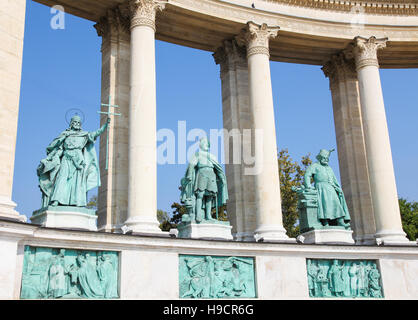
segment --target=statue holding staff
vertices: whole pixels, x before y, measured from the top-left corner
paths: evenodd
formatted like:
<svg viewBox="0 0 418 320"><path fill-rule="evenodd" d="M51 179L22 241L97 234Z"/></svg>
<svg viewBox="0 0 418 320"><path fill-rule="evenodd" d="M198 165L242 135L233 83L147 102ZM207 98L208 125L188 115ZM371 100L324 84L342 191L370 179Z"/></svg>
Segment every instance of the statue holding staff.
<svg viewBox="0 0 418 320"><path fill-rule="evenodd" d="M68 129L64 131L55 139L50 144L47 148L47 157L41 161L37 169L37 173L39 178L39 184L42 194L42 207L45 208L49 206L68 206L85 207L87 204L87 192L96 187L100 186L100 175L96 152L94 146L96 139L105 131L109 124L110 118L107 121L101 128L96 131L92 132L83 131L81 127L81 118L77 115L72 118Z"/></svg>

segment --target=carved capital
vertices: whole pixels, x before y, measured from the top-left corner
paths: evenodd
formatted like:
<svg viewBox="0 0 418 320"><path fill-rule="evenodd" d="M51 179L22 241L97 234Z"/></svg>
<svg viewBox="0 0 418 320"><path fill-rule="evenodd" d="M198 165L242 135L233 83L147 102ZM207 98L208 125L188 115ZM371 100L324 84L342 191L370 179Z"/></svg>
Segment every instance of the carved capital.
<svg viewBox="0 0 418 320"><path fill-rule="evenodd" d="M247 64L246 51L245 47L241 47L237 44L236 40L225 40L222 47L219 47L213 55L216 64L219 64L221 68L221 74L222 74L231 70L235 70L239 67L243 68L247 68L248 66Z"/></svg>
<svg viewBox="0 0 418 320"><path fill-rule="evenodd" d="M335 85L348 80L357 80L357 71L356 71L354 59L347 58L344 52L340 52L340 53L333 55L330 60L326 62L322 68L321 68L324 73L326 77L328 77L330 81L330 86L331 88Z"/></svg>
<svg viewBox="0 0 418 320"><path fill-rule="evenodd" d="M108 10L106 16L100 18L98 22L94 26L97 32L98 36L103 37L108 37L109 35L116 34L121 32L129 34L129 19L123 15L119 7L114 9Z"/></svg>
<svg viewBox="0 0 418 320"><path fill-rule="evenodd" d="M237 43L242 46L245 45L247 49L247 57L248 57L254 54L264 54L270 57L269 50L269 39L276 37L280 28L278 27L269 27L264 22L261 26L253 22L248 22L246 28L242 30L240 34L236 38Z"/></svg>
<svg viewBox="0 0 418 320"><path fill-rule="evenodd" d="M348 51L347 51L346 55L350 55L349 51L352 49L352 53L356 62L356 67L358 71L361 67L369 66L374 66L379 67L377 55L377 51L382 48L386 47L387 38L378 39L373 36L369 38L365 38L359 36L354 38L354 43L350 46Z"/></svg>
<svg viewBox="0 0 418 320"><path fill-rule="evenodd" d="M136 27L141 26L146 26L150 27L156 31L155 23L155 19L157 11L162 11L165 7L167 1L147 0L129 0L129 6L131 21L131 27L130 25L131 30Z"/></svg>

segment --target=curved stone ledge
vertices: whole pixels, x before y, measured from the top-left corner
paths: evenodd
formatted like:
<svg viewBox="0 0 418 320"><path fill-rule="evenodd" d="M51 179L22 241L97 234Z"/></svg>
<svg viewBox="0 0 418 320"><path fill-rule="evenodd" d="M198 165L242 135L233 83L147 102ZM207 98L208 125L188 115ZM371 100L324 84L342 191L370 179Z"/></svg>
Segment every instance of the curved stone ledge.
<svg viewBox="0 0 418 320"><path fill-rule="evenodd" d="M418 18L416 4L415 6L406 1L361 1L365 9L364 20L357 21L352 6L344 4L350 2L333 0L316 1L312 0L304 1L297 0L257 1L257 8L252 8L252 1L232 0L169 0L164 11L157 13L156 24L156 39L203 50L215 52L222 45L224 40L233 39L248 21L280 27L278 37L270 42L270 59L274 61L322 65L334 54L344 49L356 36L384 38L388 37L389 41L386 49L379 53L379 63L381 68L418 68ZM63 5L67 12L94 21L99 21L109 9L114 9L125 2L121 0L109 0L105 2L90 1L76 2L69 0L35 0L50 6L57 4Z"/></svg>
<svg viewBox="0 0 418 320"><path fill-rule="evenodd" d="M0 266L0 299L20 299L24 252L25 246L75 250L108 251L118 252L120 259L120 299L163 299L174 300L179 299L179 259L181 255L241 257L253 257L255 262L257 299L310 299L309 295L306 265L307 259L375 260L380 270L385 299L418 299L416 270L418 265L418 251L415 247L395 246L315 245L309 245L285 243L256 243L225 241L180 239L159 237L152 237L57 229L37 227L29 224L0 220L0 247L2 251L2 262Z"/></svg>

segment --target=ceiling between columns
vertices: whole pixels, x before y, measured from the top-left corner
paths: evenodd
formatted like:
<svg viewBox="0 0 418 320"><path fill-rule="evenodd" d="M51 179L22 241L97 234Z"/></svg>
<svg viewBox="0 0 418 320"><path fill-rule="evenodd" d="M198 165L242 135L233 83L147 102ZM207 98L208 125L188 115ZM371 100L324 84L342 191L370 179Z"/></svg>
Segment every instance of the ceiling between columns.
<svg viewBox="0 0 418 320"><path fill-rule="evenodd" d="M225 39L232 39L244 27L243 23L219 18L213 15L208 15L168 4L165 9L157 15L157 28L156 39L203 50L215 52ZM341 38L309 35L281 30L278 37L270 42L270 48L271 60L276 61L317 65L323 65L334 54L345 48L351 40L346 38ZM386 48L378 52L380 67L385 68L418 68L418 38L413 41L389 41ZM93 21L97 21L108 11L127 0L34 0L45 5L62 5L68 13ZM283 0L297 2L307 2L311 0ZM313 0L312 1L329 1L342 2L337 0ZM282 1L282 0L264 0L268 1ZM392 1L398 3L404 0Z"/></svg>

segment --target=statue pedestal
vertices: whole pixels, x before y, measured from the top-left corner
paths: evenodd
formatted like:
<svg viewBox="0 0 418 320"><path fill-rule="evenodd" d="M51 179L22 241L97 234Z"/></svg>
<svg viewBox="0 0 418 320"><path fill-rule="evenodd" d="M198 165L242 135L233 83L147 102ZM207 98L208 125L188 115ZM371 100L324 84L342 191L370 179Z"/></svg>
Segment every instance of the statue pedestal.
<svg viewBox="0 0 418 320"><path fill-rule="evenodd" d="M97 231L97 218L96 211L82 207L64 206L47 206L49 207L34 211L30 219L32 223L43 227L56 228L61 228L77 230Z"/></svg>
<svg viewBox="0 0 418 320"><path fill-rule="evenodd" d="M215 221L217 222L205 222L201 223L189 222L179 224L177 228L178 230L178 237L181 238L202 239L211 240L233 240L232 233L232 227L229 222Z"/></svg>
<svg viewBox="0 0 418 320"><path fill-rule="evenodd" d="M353 232L352 230L347 230L342 228L334 227L335 228L318 229L312 230L301 234L298 238L299 241L305 244L353 244L355 243L352 236Z"/></svg>

